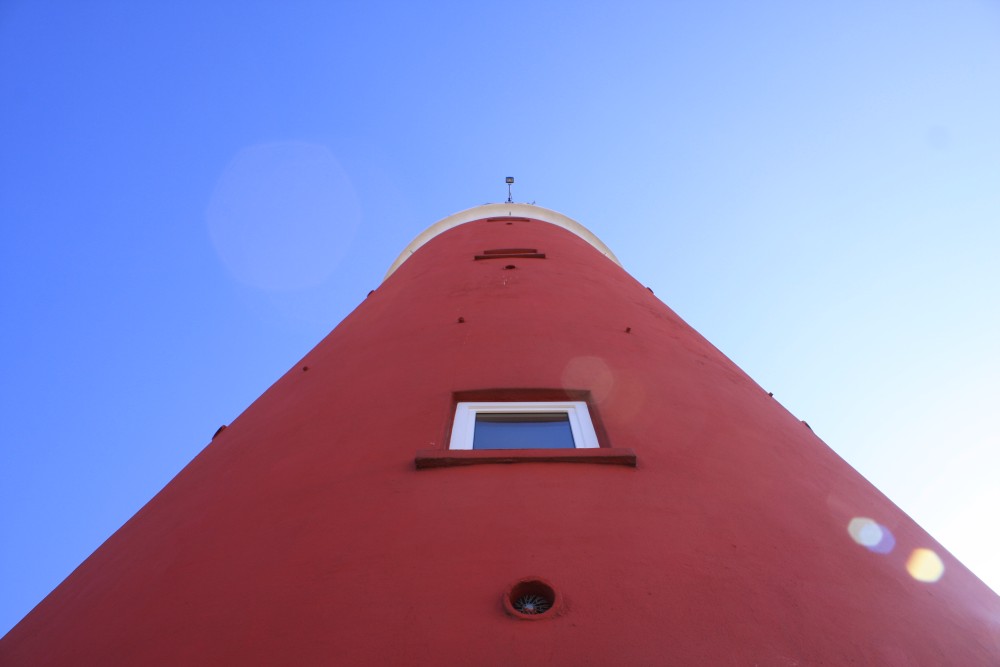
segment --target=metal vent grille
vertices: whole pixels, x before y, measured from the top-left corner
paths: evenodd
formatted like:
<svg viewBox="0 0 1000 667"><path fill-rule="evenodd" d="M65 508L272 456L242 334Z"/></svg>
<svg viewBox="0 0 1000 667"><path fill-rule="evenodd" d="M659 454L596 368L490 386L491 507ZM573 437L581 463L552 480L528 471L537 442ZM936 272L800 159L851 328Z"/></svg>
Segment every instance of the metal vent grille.
<svg viewBox="0 0 1000 667"><path fill-rule="evenodd" d="M503 604L506 611L509 615L522 620L543 620L554 616L560 613L561 605L560 598L553 587L543 580L535 578L527 578L516 582L509 587L503 597Z"/></svg>
<svg viewBox="0 0 1000 667"><path fill-rule="evenodd" d="M540 595L536 594L527 594L520 597L513 602L514 609L520 613L530 615L543 613L551 608L551 601Z"/></svg>

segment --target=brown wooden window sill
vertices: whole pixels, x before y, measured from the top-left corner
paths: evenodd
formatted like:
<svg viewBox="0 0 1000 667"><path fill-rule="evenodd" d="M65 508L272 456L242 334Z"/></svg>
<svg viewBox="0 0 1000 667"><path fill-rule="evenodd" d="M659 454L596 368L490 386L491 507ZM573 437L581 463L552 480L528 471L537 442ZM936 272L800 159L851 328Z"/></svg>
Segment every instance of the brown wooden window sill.
<svg viewBox="0 0 1000 667"><path fill-rule="evenodd" d="M584 463L614 465L636 467L636 453L630 448L600 448L558 449L488 450L422 450L417 452L414 463L417 469L489 464L532 463Z"/></svg>
<svg viewBox="0 0 1000 667"><path fill-rule="evenodd" d="M483 254L474 256L474 260L481 260L503 258L526 258L545 259L546 257L545 253L506 253L504 254L497 253L493 254Z"/></svg>

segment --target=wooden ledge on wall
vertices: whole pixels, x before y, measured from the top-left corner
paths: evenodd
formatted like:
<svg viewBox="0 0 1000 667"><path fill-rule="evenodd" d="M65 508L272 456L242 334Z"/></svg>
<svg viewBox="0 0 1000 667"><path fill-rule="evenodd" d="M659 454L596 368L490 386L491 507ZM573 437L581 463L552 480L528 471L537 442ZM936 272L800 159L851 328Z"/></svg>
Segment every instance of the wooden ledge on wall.
<svg viewBox="0 0 1000 667"><path fill-rule="evenodd" d="M489 464L534 463L583 463L613 465L636 466L636 454L631 448L610 448L601 447L582 449L482 450L422 450L417 452L414 463L417 469Z"/></svg>

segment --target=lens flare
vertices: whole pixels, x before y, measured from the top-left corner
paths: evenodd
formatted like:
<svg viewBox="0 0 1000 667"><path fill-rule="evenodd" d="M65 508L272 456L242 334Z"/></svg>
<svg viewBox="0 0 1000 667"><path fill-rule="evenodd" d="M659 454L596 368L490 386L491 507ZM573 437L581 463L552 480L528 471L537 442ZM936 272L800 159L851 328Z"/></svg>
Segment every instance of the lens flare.
<svg viewBox="0 0 1000 667"><path fill-rule="evenodd" d="M938 581L944 573L944 565L940 558L934 551L924 548L917 548L911 554L906 563L906 568L909 574L915 579L919 581L931 583Z"/></svg>
<svg viewBox="0 0 1000 667"><path fill-rule="evenodd" d="M562 373L562 379L563 387L567 389L576 389L585 387L590 389L592 397L597 403L601 403L608 398L615 383L615 379L612 371L606 362L601 358L592 356L582 356L571 359Z"/></svg>
<svg viewBox="0 0 1000 667"><path fill-rule="evenodd" d="M867 517L855 517L849 522L847 531L855 542L875 553L886 554L890 553L895 546L895 539L890 530L886 527Z"/></svg>
<svg viewBox="0 0 1000 667"><path fill-rule="evenodd" d="M236 279L247 285L273 292L304 289L320 285L331 276L353 240L360 220L360 207L350 178L333 154L324 145L287 141L253 146L239 151L220 176L206 211L209 234L221 261Z"/></svg>

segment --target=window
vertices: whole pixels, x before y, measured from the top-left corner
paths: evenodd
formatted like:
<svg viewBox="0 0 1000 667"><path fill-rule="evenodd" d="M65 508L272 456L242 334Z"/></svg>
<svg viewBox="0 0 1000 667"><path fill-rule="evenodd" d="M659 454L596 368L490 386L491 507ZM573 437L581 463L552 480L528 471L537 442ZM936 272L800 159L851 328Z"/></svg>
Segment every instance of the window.
<svg viewBox="0 0 1000 667"><path fill-rule="evenodd" d="M437 448L417 450L413 463L417 470L437 469L479 465L534 464L590 464L637 467L637 456L631 448L611 447L598 409L589 407L589 391L571 389L529 388L458 390L447 408L454 417L450 437L445 432L442 443Z"/></svg>
<svg viewBox="0 0 1000 667"><path fill-rule="evenodd" d="M457 404L449 449L460 450L582 449L600 447L598 442L586 403L582 401L562 402L461 402Z"/></svg>

